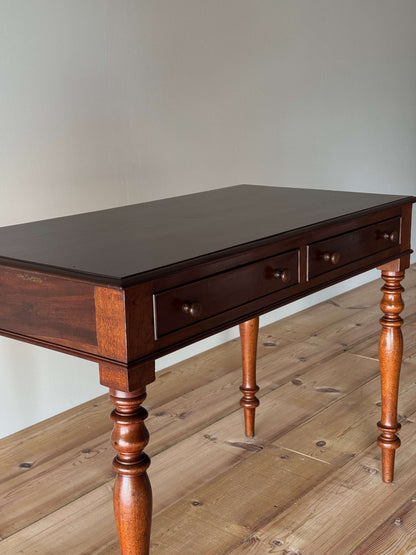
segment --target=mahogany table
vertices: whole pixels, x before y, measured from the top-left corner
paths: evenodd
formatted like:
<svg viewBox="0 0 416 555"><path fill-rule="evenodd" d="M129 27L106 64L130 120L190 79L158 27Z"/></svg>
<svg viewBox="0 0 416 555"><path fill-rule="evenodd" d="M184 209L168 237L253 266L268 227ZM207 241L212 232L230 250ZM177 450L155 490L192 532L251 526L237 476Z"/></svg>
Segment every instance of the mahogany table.
<svg viewBox="0 0 416 555"><path fill-rule="evenodd" d="M254 412L259 403L256 397L255 359L259 315L339 281L379 266L385 283L383 287L380 350L382 402L379 443L382 450L382 477L387 483L393 479L394 454L398 446L397 397L402 354L401 313L403 306L400 283L410 262L411 207L415 197L240 185L191 195L84 214L0 228L0 334L98 362L101 383L109 388L114 406L112 443L118 454L114 460L115 471L114 506L122 554L146 554L149 550L151 515L151 487L146 471L151 461L143 451L149 439L144 422L148 412L142 407L146 386L155 379L154 359L239 323L243 354L242 406L245 413L246 435L254 435Z"/></svg>

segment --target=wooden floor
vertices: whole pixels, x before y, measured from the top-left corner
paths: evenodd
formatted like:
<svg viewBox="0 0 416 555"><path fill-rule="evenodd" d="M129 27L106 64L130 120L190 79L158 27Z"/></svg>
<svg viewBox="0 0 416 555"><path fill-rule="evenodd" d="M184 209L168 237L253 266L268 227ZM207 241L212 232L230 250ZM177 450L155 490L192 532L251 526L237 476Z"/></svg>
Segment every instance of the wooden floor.
<svg viewBox="0 0 416 555"><path fill-rule="evenodd" d="M380 474L380 455L376 442L380 404L377 354L380 284L374 282L259 330L258 377L261 404L257 412L257 436L252 440L245 439L241 411L238 407L241 367L238 339L159 373L157 381L148 388L149 429L152 437L147 451L152 457L150 473L154 494L152 555L263 554L341 555L346 554L416 554L416 266L411 267L405 280L405 358L402 370L399 408L402 425L402 447L397 451L395 483L382 484ZM0 441L1 488L0 515L1 555L32 554L119 554L112 512L112 448L109 444L111 403L104 396Z"/></svg>

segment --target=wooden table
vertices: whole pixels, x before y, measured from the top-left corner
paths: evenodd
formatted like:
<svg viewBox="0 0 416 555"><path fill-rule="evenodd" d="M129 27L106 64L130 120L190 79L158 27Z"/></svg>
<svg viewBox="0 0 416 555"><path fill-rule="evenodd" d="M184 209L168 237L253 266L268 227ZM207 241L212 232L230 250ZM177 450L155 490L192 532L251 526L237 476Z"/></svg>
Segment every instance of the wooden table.
<svg viewBox="0 0 416 555"><path fill-rule="evenodd" d="M380 267L385 283L383 287L380 350L382 400L379 444L382 450L383 481L392 482L395 450L399 447L397 413L398 382L402 356L401 281L410 261L411 210L415 197L251 186L245 185L74 216L0 228L0 334L98 362L101 383L109 388L114 406L112 443L118 454L113 463L116 474L114 493L115 515L123 554L146 554L149 550L151 518L151 487L146 471L151 461L143 451L149 439L144 422L148 412L142 407L147 385L155 379L154 362L158 357L239 323L243 355L242 404L247 435L254 435L254 412L258 405L255 364L259 315L374 267Z"/></svg>

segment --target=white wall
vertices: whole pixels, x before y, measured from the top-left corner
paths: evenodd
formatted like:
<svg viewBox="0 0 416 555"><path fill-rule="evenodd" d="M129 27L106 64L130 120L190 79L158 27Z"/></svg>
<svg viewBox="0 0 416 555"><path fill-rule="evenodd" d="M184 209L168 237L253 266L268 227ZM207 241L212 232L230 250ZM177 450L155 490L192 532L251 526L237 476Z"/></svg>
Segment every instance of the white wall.
<svg viewBox="0 0 416 555"><path fill-rule="evenodd" d="M41 0L0 0L0 226L243 183L409 194L416 194L416 4L415 0ZM3 419L0 434L5 435L101 393L96 365L2 338L0 348ZM345 283L272 314L267 321L342 291ZM235 329L178 353L185 356L235 335ZM378 275L374 272L353 280L350 287ZM160 362L166 365L178 359L177 353Z"/></svg>

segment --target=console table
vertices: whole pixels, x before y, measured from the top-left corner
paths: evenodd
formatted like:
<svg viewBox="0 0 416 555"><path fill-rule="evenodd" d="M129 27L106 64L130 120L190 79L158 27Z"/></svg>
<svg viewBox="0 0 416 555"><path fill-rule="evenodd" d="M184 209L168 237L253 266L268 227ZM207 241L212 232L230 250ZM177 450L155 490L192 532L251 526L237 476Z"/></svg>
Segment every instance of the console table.
<svg viewBox="0 0 416 555"><path fill-rule="evenodd" d="M242 406L244 410L246 435L254 435L254 412L258 405L255 369L258 315L369 269L379 266L385 283L383 287L380 350L382 401L379 444L382 450L382 475L385 482L393 481L394 453L399 446L397 414L398 385L402 354L401 313L403 306L401 281L410 262L411 210L415 197L240 185L196 194L84 214L0 228L0 334L98 362L101 383L109 388L114 406L112 443L118 454L115 459L114 507L122 554L143 555L149 552L152 502L150 484L146 471L151 461L143 451L149 439L144 422L148 412L141 406L146 396L146 386L155 379L154 362L158 357L239 323L242 342L243 360Z"/></svg>

